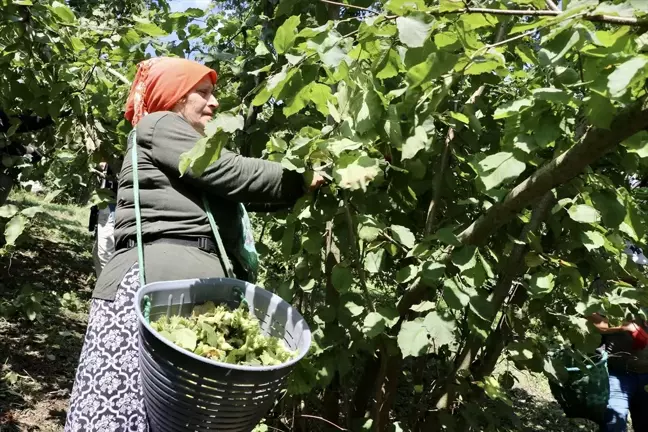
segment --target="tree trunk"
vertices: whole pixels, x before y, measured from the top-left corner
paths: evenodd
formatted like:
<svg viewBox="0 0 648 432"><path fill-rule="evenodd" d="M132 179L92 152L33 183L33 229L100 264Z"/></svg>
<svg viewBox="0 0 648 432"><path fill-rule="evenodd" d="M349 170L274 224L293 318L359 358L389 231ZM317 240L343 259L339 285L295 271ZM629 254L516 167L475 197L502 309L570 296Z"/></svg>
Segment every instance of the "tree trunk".
<svg viewBox="0 0 648 432"><path fill-rule="evenodd" d="M327 222L326 239L326 252L325 270L326 286L325 303L333 307L337 308L340 301L340 297L332 282L332 274L333 268L341 261L340 251L335 242L333 231L334 225L333 221ZM340 407L339 403L340 397L340 380L339 373L336 371L332 380L325 390L323 400L324 418L336 424L339 424L340 414ZM337 319L326 325L326 332L340 325ZM327 426L328 431L333 427Z"/></svg>
<svg viewBox="0 0 648 432"><path fill-rule="evenodd" d="M505 313L501 318L497 327L489 336L485 344L484 353L479 360L470 367L475 380L481 380L487 376L491 375L496 366L501 354L508 344L513 334L511 326ZM528 293L522 285L517 287L509 306L509 308L519 307L523 305L528 297Z"/></svg>
<svg viewBox="0 0 648 432"><path fill-rule="evenodd" d="M354 419L358 419L363 418L368 409L374 390L375 381L380 371L380 359L376 357L371 357L366 362L364 366L362 375L358 383L353 399L352 404L351 417Z"/></svg>
<svg viewBox="0 0 648 432"><path fill-rule="evenodd" d="M390 424L390 419L389 415L396 396L399 378L402 371L403 362L401 356L389 356L385 351L384 355L386 359L386 369L381 387L378 391L381 393L380 398L380 403L376 400L376 414L374 417L374 431L379 432L383 432L387 431Z"/></svg>
<svg viewBox="0 0 648 432"><path fill-rule="evenodd" d="M4 205L8 198L13 186L13 178L8 175L4 173L0 173L0 206Z"/></svg>

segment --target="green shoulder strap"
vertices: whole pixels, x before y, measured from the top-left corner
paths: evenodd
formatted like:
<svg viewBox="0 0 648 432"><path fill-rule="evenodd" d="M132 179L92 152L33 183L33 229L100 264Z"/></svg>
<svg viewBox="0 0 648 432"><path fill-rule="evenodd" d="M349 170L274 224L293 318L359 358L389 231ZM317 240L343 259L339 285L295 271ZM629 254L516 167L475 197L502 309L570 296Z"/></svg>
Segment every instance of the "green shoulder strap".
<svg viewBox="0 0 648 432"><path fill-rule="evenodd" d="M138 168L137 143L136 132L133 129L132 136L131 157L132 161L133 179L133 189L135 210L136 226L136 234L138 255L140 286L146 285L145 272L145 268L144 251L142 237L142 229L140 203ZM219 254L223 263L227 276L231 278L235 277L232 265L228 257L217 226L211 211L207 198L203 194L203 202L208 219L218 248Z"/></svg>
<svg viewBox="0 0 648 432"><path fill-rule="evenodd" d="M140 205L139 185L138 168L137 143L136 131L135 128L132 133L132 140L131 151L133 178L133 189L136 224L136 235L138 255L139 271L140 287L142 287L146 284L145 273L145 268L144 253L142 237L142 227Z"/></svg>
<svg viewBox="0 0 648 432"><path fill-rule="evenodd" d="M217 226L214 218L211 211L209 203L206 196L203 193L203 202L207 216L211 226L214 237L217 243L218 250L225 268L226 273L229 278L235 278L233 267L228 257Z"/></svg>

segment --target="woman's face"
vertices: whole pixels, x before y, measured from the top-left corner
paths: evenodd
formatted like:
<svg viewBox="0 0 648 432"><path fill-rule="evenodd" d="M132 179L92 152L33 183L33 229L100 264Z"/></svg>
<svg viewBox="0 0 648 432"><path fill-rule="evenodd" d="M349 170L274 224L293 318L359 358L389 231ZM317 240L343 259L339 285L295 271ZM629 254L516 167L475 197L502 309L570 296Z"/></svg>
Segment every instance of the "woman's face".
<svg viewBox="0 0 648 432"><path fill-rule="evenodd" d="M219 105L213 94L214 87L210 79L207 75L203 80L198 83L183 99L176 104L173 110L183 116L199 133L204 135L204 130L208 121L212 119L214 112Z"/></svg>

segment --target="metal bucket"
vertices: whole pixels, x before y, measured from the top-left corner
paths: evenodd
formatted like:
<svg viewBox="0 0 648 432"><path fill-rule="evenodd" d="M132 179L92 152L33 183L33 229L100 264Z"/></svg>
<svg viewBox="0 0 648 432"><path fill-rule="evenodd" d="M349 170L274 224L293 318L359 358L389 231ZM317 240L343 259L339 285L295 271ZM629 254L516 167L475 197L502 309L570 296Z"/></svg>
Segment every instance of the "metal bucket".
<svg viewBox="0 0 648 432"><path fill-rule="evenodd" d="M253 284L234 279L217 278L160 282L148 284L137 292L136 307L139 323L141 377L147 414L152 432L216 431L223 432L250 432L272 406L294 365L307 354L311 343L311 334L307 323L297 310L279 297ZM144 309L150 307L150 320L154 321L164 315L190 315L195 304L201 304L209 300L237 308L243 297L246 301L250 310L259 320L263 334L282 338L289 349L297 352L297 356L289 362L274 366L247 366L222 363L205 358L183 349L162 337L151 327L144 314Z"/></svg>

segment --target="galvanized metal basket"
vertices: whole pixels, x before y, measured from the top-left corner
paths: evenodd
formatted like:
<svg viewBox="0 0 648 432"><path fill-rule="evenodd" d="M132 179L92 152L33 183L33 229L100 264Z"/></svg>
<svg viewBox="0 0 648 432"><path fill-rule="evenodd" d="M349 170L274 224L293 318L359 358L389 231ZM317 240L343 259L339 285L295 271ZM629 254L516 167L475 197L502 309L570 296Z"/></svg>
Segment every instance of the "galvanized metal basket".
<svg viewBox="0 0 648 432"><path fill-rule="evenodd" d="M272 406L294 365L307 354L311 343L311 334L307 323L297 310L277 296L253 284L234 279L217 278L160 282L148 284L137 292L136 307L139 323L141 378L149 424L152 432L216 431L223 432L250 432ZM289 349L297 351L297 356L289 362L275 366L245 366L222 363L202 357L176 346L153 330L149 323L164 315L190 315L194 305L210 301L237 308L244 298L250 310L260 321L263 334L282 338Z"/></svg>

